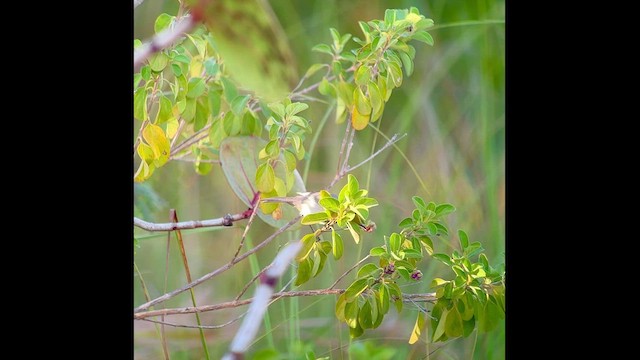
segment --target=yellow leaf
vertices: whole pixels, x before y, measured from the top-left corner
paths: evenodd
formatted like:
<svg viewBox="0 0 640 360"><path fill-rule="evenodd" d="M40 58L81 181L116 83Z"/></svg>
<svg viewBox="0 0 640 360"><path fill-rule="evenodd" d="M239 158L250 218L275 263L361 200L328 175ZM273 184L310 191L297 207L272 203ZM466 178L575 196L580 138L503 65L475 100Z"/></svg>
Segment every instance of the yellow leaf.
<svg viewBox="0 0 640 360"><path fill-rule="evenodd" d="M168 138L171 139L176 135L177 130L179 126L179 122L178 120L174 118L174 119L166 123L166 133Z"/></svg>
<svg viewBox="0 0 640 360"><path fill-rule="evenodd" d="M424 325L425 320L424 319L424 314L420 311L417 318L411 335L409 340L409 344L413 344L417 342L421 334L421 330Z"/></svg>
<svg viewBox="0 0 640 360"><path fill-rule="evenodd" d="M358 111L356 106L354 104L353 108L351 121L352 121L353 128L357 130L361 130L365 128L369 122L369 118L370 116L369 114L365 115L360 114Z"/></svg>
<svg viewBox="0 0 640 360"><path fill-rule="evenodd" d="M151 147L141 142L138 146L137 148L137 152L140 157L143 161L144 162L148 163L152 163L155 158L155 156L153 151Z"/></svg>
<svg viewBox="0 0 640 360"><path fill-rule="evenodd" d="M158 126L153 124L149 124L143 129L142 134L144 139L149 145L153 151L155 159L154 163L158 168L168 161L170 153L170 144L162 129Z"/></svg>
<svg viewBox="0 0 640 360"><path fill-rule="evenodd" d="M155 168L153 164L148 165L145 161L141 161L140 165L135 175L134 176L134 181L137 182L142 182L149 178L152 174Z"/></svg>

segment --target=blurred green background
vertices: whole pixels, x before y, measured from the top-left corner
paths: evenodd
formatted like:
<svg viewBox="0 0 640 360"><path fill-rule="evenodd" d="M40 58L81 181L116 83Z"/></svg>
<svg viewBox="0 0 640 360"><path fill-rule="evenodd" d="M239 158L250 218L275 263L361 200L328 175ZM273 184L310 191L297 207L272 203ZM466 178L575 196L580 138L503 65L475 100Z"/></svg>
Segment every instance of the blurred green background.
<svg viewBox="0 0 640 360"><path fill-rule="evenodd" d="M370 176L369 193L382 204L372 209L370 217L379 225L374 233L365 235L360 247L345 240L345 256L339 261L330 260L320 276L301 286L299 290L325 288L366 254L370 248L381 244L383 235L397 231L397 223L414 209L410 197L418 195L429 201L453 203L458 210L448 217L449 229L465 229L471 239L482 242L491 263L505 262L505 1L438 0L426 1L325 0L291 1L268 1L280 23L295 59L295 71L301 77L312 63L327 62L327 56L309 51L314 44L331 42L329 27L361 37L358 21L384 18L384 9L417 7L421 13L435 21L436 27L430 31L435 41L434 47L416 42L415 70L391 96L381 122L376 123L387 136L409 133L397 144L416 168L427 188L426 193L399 152L390 148L374 159L371 171L365 165L354 172L363 188ZM400 315L392 309L378 329L368 331L360 338L350 341L346 325L337 321L334 314L335 296L278 300L269 308L267 320L248 354L251 359L258 351L273 347L286 359L302 358L301 349L313 350L317 356L329 356L333 359L424 359L429 350L431 359L502 359L506 356L504 320L493 332L427 345L422 341L411 346L408 342L418 308L408 303ZM180 220L210 219L245 210L245 205L234 196L218 165L206 176L197 176L190 162L172 161L157 171L144 185L135 187L135 215L152 222L167 222L170 207L176 209ZM217 228L195 233L185 233L184 240L192 276L195 279L227 263L236 251L245 223L241 222L231 228ZM295 238L289 231L249 260L194 289L198 306L232 300L258 270L270 263L280 246ZM148 233L135 229L140 245L135 254L135 262L153 298L165 293L166 236L146 237ZM307 189L317 190L327 185L335 174L338 152L344 128L329 121L320 134L311 159ZM145 40L152 36L154 19L161 13L177 14L178 4L176 0L147 0L134 10L134 38ZM197 329L165 327L171 359L204 359ZM134 358L139 359L163 359L161 343L154 324L143 321L134 321ZM220 329L205 331L212 359L222 357L240 321ZM171 240L166 290L173 290L187 283L176 242ZM433 276L452 277L445 268L427 259L422 262L423 281L402 288L405 293L425 293ZM366 129L357 133L350 164L360 162L371 153L374 130ZM201 314L203 325L220 325L245 313L247 306ZM275 230L256 219L249 233L249 245L260 243ZM315 129L326 109L326 104L313 102L303 114ZM164 303L159 307L191 307L191 299L186 292ZM134 274L134 305L146 302L138 277ZM182 324L196 324L193 315L167 317L165 321ZM457 240L435 243L436 251L450 252ZM220 12L220 22L234 27L234 19ZM341 288L355 277L353 272L337 286ZM378 138L376 148L384 144L384 139ZM332 189L337 192L345 179ZM252 296L253 285L244 298Z"/></svg>

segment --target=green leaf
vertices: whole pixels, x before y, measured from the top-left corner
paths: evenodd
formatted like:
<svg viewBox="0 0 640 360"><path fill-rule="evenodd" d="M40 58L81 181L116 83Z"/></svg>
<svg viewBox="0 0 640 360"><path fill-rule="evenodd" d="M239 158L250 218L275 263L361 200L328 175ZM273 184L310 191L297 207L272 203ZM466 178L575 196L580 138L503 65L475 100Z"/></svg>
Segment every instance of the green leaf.
<svg viewBox="0 0 640 360"><path fill-rule="evenodd" d="M311 65L305 74L304 77L307 78L311 77L314 74L321 69L327 67L327 65L325 64L317 63L319 64L315 64Z"/></svg>
<svg viewBox="0 0 640 360"><path fill-rule="evenodd" d="M211 146L216 149L220 147L220 144L222 141L226 136L226 135L225 131L223 127L222 120L217 120L212 123L212 124L209 137L210 137Z"/></svg>
<svg viewBox="0 0 640 360"><path fill-rule="evenodd" d="M312 277L315 277L314 278L319 274L320 274L323 268L327 258L327 256L324 252L320 251L316 251L315 253L314 251L314 265L312 271Z"/></svg>
<svg viewBox="0 0 640 360"><path fill-rule="evenodd" d="M378 293L378 300L381 307L380 310L381 314L385 314L389 311L390 305L390 297L389 290L387 286L383 284L380 289Z"/></svg>
<svg viewBox="0 0 640 360"><path fill-rule="evenodd" d="M188 83L188 90L186 96L188 98L195 98L200 96L205 92L205 88L206 88L204 80L201 78L191 78Z"/></svg>
<svg viewBox="0 0 640 360"><path fill-rule="evenodd" d="M213 164L205 161L210 159L209 158L209 157L203 154L202 154L194 164L195 166L195 171L200 175L205 175L209 173L212 169L213 168Z"/></svg>
<svg viewBox="0 0 640 360"><path fill-rule="evenodd" d="M489 269L489 264L487 256L484 254L480 254L478 258L479 263L485 268L483 269Z"/></svg>
<svg viewBox="0 0 640 360"><path fill-rule="evenodd" d="M379 267L374 264L370 263L368 263L360 268L357 273L357 278L361 278L365 276L372 276L371 274L375 272L380 269Z"/></svg>
<svg viewBox="0 0 640 360"><path fill-rule="evenodd" d="M462 321L463 329L462 337L467 337L472 333L475 328L475 319L476 318L472 317L470 319Z"/></svg>
<svg viewBox="0 0 640 360"><path fill-rule="evenodd" d="M427 210L427 205L426 203L421 197L417 196L413 196L412 199L412 201L416 207L419 211L424 212Z"/></svg>
<svg viewBox="0 0 640 360"><path fill-rule="evenodd" d="M209 117L209 113L208 103L207 99L201 98L196 101L196 108L194 126L194 131L198 131L204 127L208 121Z"/></svg>
<svg viewBox="0 0 640 360"><path fill-rule="evenodd" d="M146 103L147 99L147 93L145 88L138 88L134 93L134 117L139 120L143 121L147 119L147 107Z"/></svg>
<svg viewBox="0 0 640 360"><path fill-rule="evenodd" d="M452 307L449 311L446 318L445 329L445 333L449 338L453 338L462 336L463 330L462 320L460 314L457 309L457 307Z"/></svg>
<svg viewBox="0 0 640 360"><path fill-rule="evenodd" d="M372 110L371 121L374 122L382 115L383 106L384 102L383 103L382 95L378 86L375 82L369 80L368 85L369 98Z"/></svg>
<svg viewBox="0 0 640 360"><path fill-rule="evenodd" d="M367 289L368 285L368 280L367 278L363 278L355 281L346 289L345 294L347 302L351 303L352 302L365 290Z"/></svg>
<svg viewBox="0 0 640 360"><path fill-rule="evenodd" d="M433 235L437 235L438 231L438 229L434 222L430 222L426 224L426 228L428 229L429 234Z"/></svg>
<svg viewBox="0 0 640 360"><path fill-rule="evenodd" d="M412 218L404 218L398 225L398 227L403 228L409 227L409 226L413 225L414 221Z"/></svg>
<svg viewBox="0 0 640 360"><path fill-rule="evenodd" d="M348 182L347 184L349 193L353 195L354 194L356 194L359 190L359 183L356 177L351 174L348 174Z"/></svg>
<svg viewBox="0 0 640 360"><path fill-rule="evenodd" d="M440 278L435 278L431 281L430 286L431 289L439 287L446 284L450 282Z"/></svg>
<svg viewBox="0 0 640 360"><path fill-rule="evenodd" d="M347 226L348 229L356 244L358 244L360 239L358 232L355 230L351 224L351 222L347 222L346 226Z"/></svg>
<svg viewBox="0 0 640 360"><path fill-rule="evenodd" d="M355 328L357 325L357 321L359 308L357 302L358 301L348 301L348 297L345 292L343 295L345 295L346 304L345 305L345 309L344 313L345 321L350 328Z"/></svg>
<svg viewBox="0 0 640 360"><path fill-rule="evenodd" d="M302 244L302 247L298 253L296 257L297 262L301 262L306 259L307 259L312 249L315 244L316 240L315 234L311 233L307 234L300 240Z"/></svg>
<svg viewBox="0 0 640 360"><path fill-rule="evenodd" d="M170 59L169 58L164 52L158 52L150 57L149 61L149 65L152 71L159 72L161 72L167 65Z"/></svg>
<svg viewBox="0 0 640 360"><path fill-rule="evenodd" d="M462 250L466 249L469 245L469 242L467 234L462 230L458 230L458 235Z"/></svg>
<svg viewBox="0 0 640 360"><path fill-rule="evenodd" d="M323 44L319 44L312 47L312 49L310 50L322 53L327 53L325 54L333 55L333 53L329 45Z"/></svg>
<svg viewBox="0 0 640 360"><path fill-rule="evenodd" d="M426 236L420 236L419 238L425 249L429 255L433 255L433 251L434 251L433 247L433 243L430 237Z"/></svg>
<svg viewBox="0 0 640 360"><path fill-rule="evenodd" d="M406 75L409 76L413 73L413 62L407 53L403 52L400 52L400 57L405 68Z"/></svg>
<svg viewBox="0 0 640 360"><path fill-rule="evenodd" d="M234 99L231 103L231 109L236 116L240 117L242 112L245 108L248 101L249 101L250 97L249 95L244 95L246 96L239 96Z"/></svg>
<svg viewBox="0 0 640 360"><path fill-rule="evenodd" d="M339 206L340 204L338 200L334 198L330 197L328 198L324 198L319 200L319 204L324 208L328 210L332 211L336 213L339 211Z"/></svg>
<svg viewBox="0 0 640 360"><path fill-rule="evenodd" d="M275 173L272 167L269 163L266 163L259 165L256 171L256 181L257 187L260 192L265 193L272 191L274 187L275 183Z"/></svg>
<svg viewBox="0 0 640 360"><path fill-rule="evenodd" d="M367 299L362 306L359 311L358 317L358 321L361 327L364 329L372 328L373 326L371 303L370 303Z"/></svg>
<svg viewBox="0 0 640 360"><path fill-rule="evenodd" d="M334 86L328 81L326 77L323 77L318 88L320 94L327 96L335 97L336 95L336 91Z"/></svg>
<svg viewBox="0 0 640 360"><path fill-rule="evenodd" d="M449 266L453 265L452 264L452 261L450 257L448 255L441 253L438 253L430 255L434 258L440 261Z"/></svg>
<svg viewBox="0 0 640 360"><path fill-rule="evenodd" d="M390 249L392 253L396 253L396 254L400 251L400 247L402 242L402 239L400 235L396 233L392 233L389 240L390 245Z"/></svg>
<svg viewBox="0 0 640 360"><path fill-rule="evenodd" d="M446 203L442 204L441 204L436 207L435 212L437 216L442 216L446 215L455 211L456 209L453 205Z"/></svg>
<svg viewBox="0 0 640 360"><path fill-rule="evenodd" d="M268 156L272 159L276 159L279 157L280 153L280 149L279 145L278 140L270 140L265 147L265 151Z"/></svg>
<svg viewBox="0 0 640 360"><path fill-rule="evenodd" d="M432 37L427 31L423 30L419 31L418 31L413 35L412 39L420 41L432 46L434 45L434 41Z"/></svg>
<svg viewBox="0 0 640 360"><path fill-rule="evenodd" d="M313 213L306 215L302 218L301 223L303 225L309 225L318 223L322 223L328 220L328 215L324 212L321 212L317 213Z"/></svg>
<svg viewBox="0 0 640 360"><path fill-rule="evenodd" d="M137 152L141 159L142 160L147 163L152 163L155 158L154 152L152 148L148 145L142 142L140 142L137 148Z"/></svg>
<svg viewBox="0 0 640 360"><path fill-rule="evenodd" d="M296 102L286 106L285 113L289 115L290 116L296 115L296 114L308 109L309 106L305 103Z"/></svg>
<svg viewBox="0 0 640 360"><path fill-rule="evenodd" d="M359 66L355 73L355 81L357 85L361 86L365 86L370 81L371 77L371 71L369 66L364 64L360 66Z"/></svg>
<svg viewBox="0 0 640 360"><path fill-rule="evenodd" d="M409 249L404 249L405 257L407 259L415 258L416 259L420 259L424 256L422 254L419 250Z"/></svg>
<svg viewBox="0 0 640 360"><path fill-rule="evenodd" d="M345 313L345 307L347 304L345 293L341 293L336 302L336 306L335 311L336 316L339 321L346 322Z"/></svg>
<svg viewBox="0 0 640 360"><path fill-rule="evenodd" d="M214 76L218 73L219 69L219 65L217 63L215 59L207 59L204 63L206 75L210 76Z"/></svg>
<svg viewBox="0 0 640 360"><path fill-rule="evenodd" d="M242 117L242 120L240 130L241 135L249 136L254 135L259 137L262 131L262 125L260 121L254 117L250 111L246 111ZM279 152L279 147L278 150Z"/></svg>
<svg viewBox="0 0 640 360"><path fill-rule="evenodd" d="M378 257L387 254L386 250L382 247L375 247L370 250L370 255Z"/></svg>
<svg viewBox="0 0 640 360"><path fill-rule="evenodd" d="M394 86L397 87L401 86L403 78L402 72L399 64L395 62L391 61L389 62L388 63L388 71Z"/></svg>
<svg viewBox="0 0 640 360"><path fill-rule="evenodd" d="M160 167L168 161L170 153L170 144L163 130L158 126L150 123L142 130L142 135L144 139L149 145L153 151L155 159L153 164L157 167Z"/></svg>
<svg viewBox="0 0 640 360"><path fill-rule="evenodd" d="M445 308L446 309L443 309L434 332L433 334L432 341L434 342L439 340L445 333L446 323L446 319L449 311ZM432 315L435 316L435 314Z"/></svg>
<svg viewBox="0 0 640 360"><path fill-rule="evenodd" d="M285 114L285 107L283 104L279 103L270 103L272 104L268 104L268 108L274 113L281 119L284 118Z"/></svg>
<svg viewBox="0 0 640 360"><path fill-rule="evenodd" d="M298 264L298 269L296 278L295 285L296 286L302 285L310 279L313 266L311 259L307 258Z"/></svg>
<svg viewBox="0 0 640 360"><path fill-rule="evenodd" d="M149 66L150 65L146 65L142 67L141 66L140 73L141 78L145 80L145 81L149 81L151 76L151 70Z"/></svg>
<svg viewBox="0 0 640 360"><path fill-rule="evenodd" d="M424 314L423 312L419 312L411 335L409 340L409 344L413 344L417 342L419 339L421 334L421 330L424 326L425 321Z"/></svg>
<svg viewBox="0 0 640 360"><path fill-rule="evenodd" d="M164 123L173 117L172 109L173 105L172 106L171 100L163 95L160 95L159 100L159 109L156 118L155 124L160 124Z"/></svg>
<svg viewBox="0 0 640 360"><path fill-rule="evenodd" d="M165 13L161 13L155 21L154 26L154 31L156 34L167 28L171 23L174 17Z"/></svg>
<svg viewBox="0 0 640 360"><path fill-rule="evenodd" d="M237 117L231 112L227 112L222 120L225 133L229 136L234 136L239 134L240 133L241 123L238 117Z"/></svg>
<svg viewBox="0 0 640 360"><path fill-rule="evenodd" d="M190 64L191 62L190 58L185 55L181 54L180 54L173 56L173 61L185 64Z"/></svg>
<svg viewBox="0 0 640 360"><path fill-rule="evenodd" d="M223 77L219 80L222 82L224 94L226 101L230 104L238 95L238 91L235 85L229 80L225 77Z"/></svg>
<svg viewBox="0 0 640 360"><path fill-rule="evenodd" d="M336 260L338 260L342 257L343 253L343 247L344 249L343 241L339 233L332 229L332 245L333 255Z"/></svg>
<svg viewBox="0 0 640 360"><path fill-rule="evenodd" d="M355 86L353 97L355 105L355 109L357 109L358 113L362 115L370 115L372 108L369 100L364 94L359 86ZM368 116L367 119L368 121Z"/></svg>

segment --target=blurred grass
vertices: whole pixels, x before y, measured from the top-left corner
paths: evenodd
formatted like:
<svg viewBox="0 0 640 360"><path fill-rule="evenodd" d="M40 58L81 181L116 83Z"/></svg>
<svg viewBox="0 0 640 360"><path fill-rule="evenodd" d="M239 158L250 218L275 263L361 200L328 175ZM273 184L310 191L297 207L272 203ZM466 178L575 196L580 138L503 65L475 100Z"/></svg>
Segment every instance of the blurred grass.
<svg viewBox="0 0 640 360"><path fill-rule="evenodd" d="M418 195L428 200L453 203L458 210L448 218L451 230L465 229L472 240L481 240L491 263L504 262L505 238L505 30L504 23L505 1L471 1L449 0L417 1L317 0L312 1L270 1L286 33L302 76L310 64L327 60L325 55L309 52L314 44L330 41L329 27L361 36L357 22L383 17L385 8L407 8L413 5L436 22L433 48L416 42L415 70L392 95L381 122L375 124L387 135L409 133L397 145L412 162L429 190L425 193L399 153L390 148L373 160L369 193L383 204L370 212L378 227L374 234L366 234L361 246L345 241L344 257L339 261L328 260L323 274L303 285L302 290L328 287L372 247L380 244L383 235L397 230L397 223L412 210L411 196ZM269 318L249 354L274 344L280 353L293 355L295 348L312 347L317 356L329 356L333 359L348 358L348 330L334 318L335 296L280 300L269 308ZM168 222L169 208L175 208L183 219L205 219L245 210L245 206L235 197L218 168L205 177L196 175L190 163L174 161L159 169L145 186L156 192L164 202L158 201L145 214L145 221ZM236 227L200 232L184 232L184 241L193 279L227 263L236 250L243 228L243 223ZM231 300L254 275L256 270L270 263L280 246L288 241L286 234L247 261L196 288L197 304L210 304ZM391 310L379 328L351 342L364 345L369 338L377 345L395 348L394 358L425 358L425 343L407 344L417 309L408 304L400 315ZM488 334L473 334L467 338L429 345L432 359L472 359L504 359L504 323ZM309 167L307 188L314 190L326 186L334 175L344 125L336 126L330 118L319 135ZM153 298L162 294L166 237L141 238L134 258ZM202 349L196 329L165 327L172 360L202 358ZM155 18L162 12L176 14L177 1L147 0L134 11L134 37L144 39L151 35ZM136 359L162 359L162 347L152 322L135 321L134 355ZM238 326L237 322L222 329L205 331L213 359L222 356ZM425 259L422 269L425 281L402 288L406 292L428 292L429 278L450 276L443 268ZM184 285L184 272L177 247L172 244L169 256L169 290ZM375 131L368 129L357 134L351 164L369 156ZM205 325L222 324L243 314L247 307L201 314ZM275 230L257 220L248 234L256 245ZM310 103L310 108L304 114L316 129L326 110L326 104ZM190 306L190 297L185 293L164 303L162 307ZM193 325L193 315L166 317L166 321ZM141 286L134 286L134 304L145 302ZM434 244L438 250L447 251L457 244L454 240ZM354 171L362 185L367 177L368 165ZM337 287L343 287L356 275L350 274ZM379 136L376 148L385 143ZM252 296L253 285L244 297ZM296 344L298 336L304 344ZM299 163L300 171L307 164Z"/></svg>

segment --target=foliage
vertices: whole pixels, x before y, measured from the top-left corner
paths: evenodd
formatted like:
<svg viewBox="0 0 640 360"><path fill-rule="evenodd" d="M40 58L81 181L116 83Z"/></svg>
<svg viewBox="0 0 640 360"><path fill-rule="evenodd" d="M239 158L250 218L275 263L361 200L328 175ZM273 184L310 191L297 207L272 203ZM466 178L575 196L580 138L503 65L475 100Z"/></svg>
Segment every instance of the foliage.
<svg viewBox="0 0 640 360"><path fill-rule="evenodd" d="M305 102L292 102L293 95L268 104L263 98L240 87L231 78L211 34L202 25L176 45L155 53L134 77L134 117L142 122L137 136L135 150L140 163L133 179L140 183L149 179L157 169L173 159L191 154L194 158L194 170L202 176L213 171L212 161L220 160L220 146L226 138L242 136L267 137L266 143L255 155L257 168L251 182L263 198L287 196L293 188L297 163L306 158L305 139L312 131L309 121L300 114L309 107ZM429 282L437 297L429 316L432 342L467 336L477 327L481 332L493 329L505 313L505 266L491 267L479 241L471 242L463 229L457 232L460 249L448 254L435 252L434 239L450 236L443 218L456 210L452 204L428 202L415 195L413 213L398 224L399 231L382 237L383 244L370 249L370 256L378 259L359 268L355 279L336 300L335 317L348 325L351 337L361 336L365 330L378 328L393 305L399 313L403 307L402 283L422 281L421 262L426 255L450 268L453 274L451 279L436 278ZM335 123L340 124L349 119L348 125L359 131L380 119L393 91L402 85L403 77L412 75L416 50L408 41L415 40L433 46L433 39L427 30L435 24L413 7L409 9L388 9L382 19L358 23L364 35L362 39L330 29L332 43L315 45L311 50L331 56L330 62L311 65L303 78L309 78L319 71L325 71L318 85L318 92L336 101ZM369 232L376 228L369 218L369 209L379 205L350 173L337 198L323 189L319 194L319 203L325 211L304 215L300 224L320 226L302 237L303 248L298 255L296 286L302 285L322 272L330 253L336 261L343 257L344 247L341 232L347 231L356 244L360 243L362 231ZM282 217L282 203L260 203L260 210L278 220ZM177 21L175 16L160 14L153 28L157 34ZM419 312L409 343L416 343L425 324L425 313ZM330 232L332 241L322 239L321 234ZM273 352L265 351L262 356L269 359ZM275 170L279 167L285 170L280 176ZM134 48L142 43L134 40Z"/></svg>

